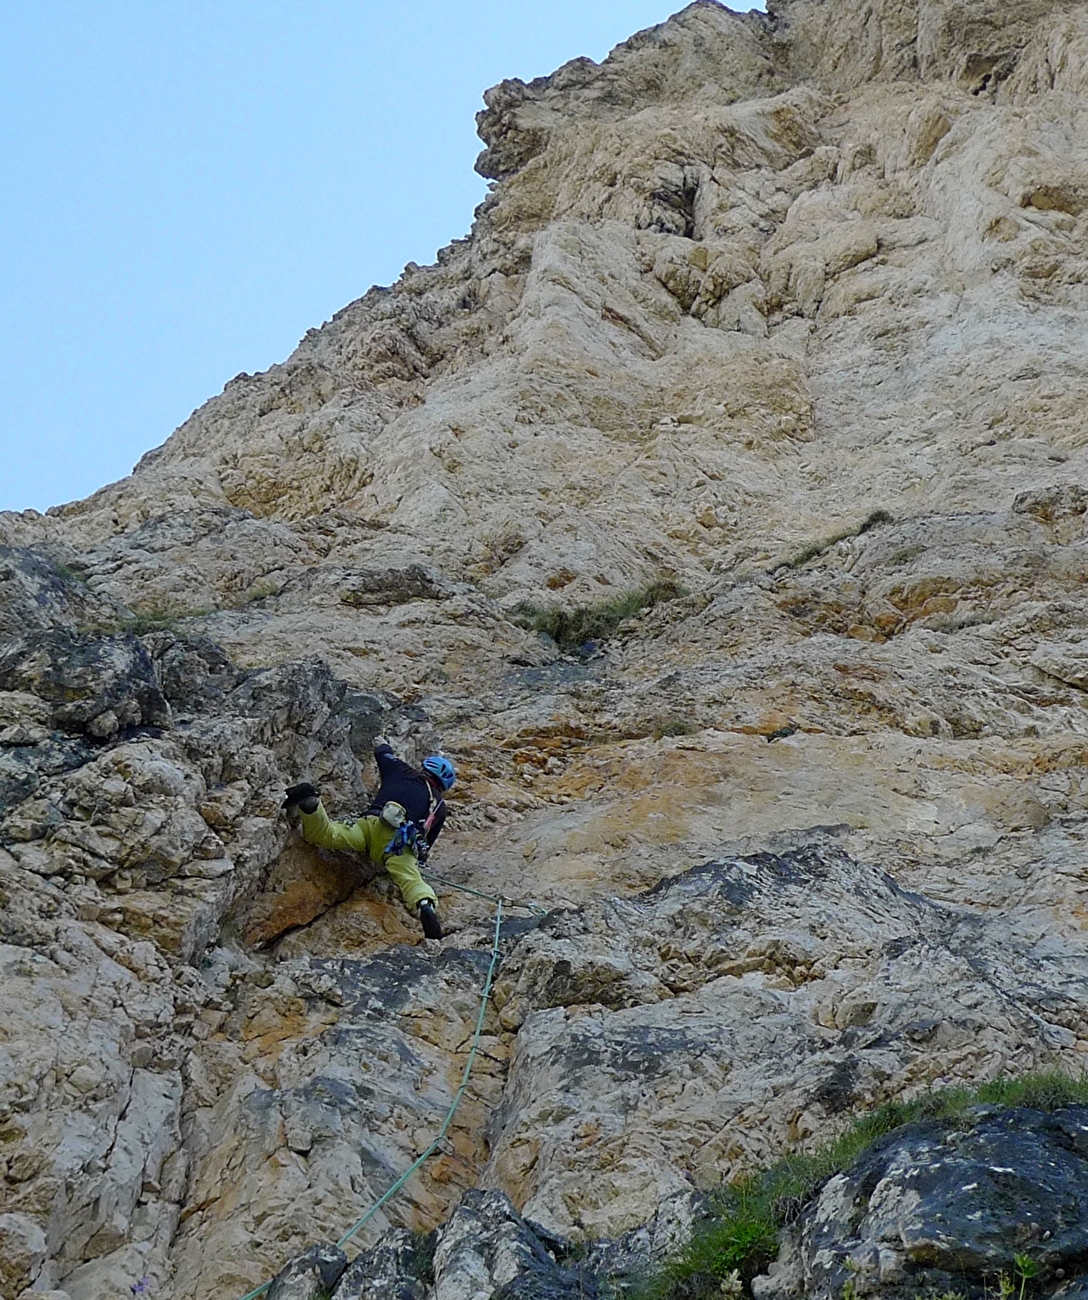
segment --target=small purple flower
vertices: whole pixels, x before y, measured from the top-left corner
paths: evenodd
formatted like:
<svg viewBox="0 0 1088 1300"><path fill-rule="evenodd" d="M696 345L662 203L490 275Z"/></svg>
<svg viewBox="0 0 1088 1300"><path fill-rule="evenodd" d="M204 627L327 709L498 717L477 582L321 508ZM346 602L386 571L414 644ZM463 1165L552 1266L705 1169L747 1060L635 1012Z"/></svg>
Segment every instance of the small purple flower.
<svg viewBox="0 0 1088 1300"><path fill-rule="evenodd" d="M147 1294L150 1290L151 1284L151 1278L146 1275L133 1284L130 1289L134 1296L142 1296Z"/></svg>

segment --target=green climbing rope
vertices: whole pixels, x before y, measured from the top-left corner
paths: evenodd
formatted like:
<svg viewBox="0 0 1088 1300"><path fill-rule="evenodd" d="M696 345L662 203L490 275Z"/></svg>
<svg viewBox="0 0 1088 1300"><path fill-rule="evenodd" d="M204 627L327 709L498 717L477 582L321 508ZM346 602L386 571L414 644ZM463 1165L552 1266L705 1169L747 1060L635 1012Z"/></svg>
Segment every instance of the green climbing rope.
<svg viewBox="0 0 1088 1300"><path fill-rule="evenodd" d="M481 998L473 1040L460 1085L436 1138L407 1170L351 1228L336 1242L338 1249L351 1241L380 1209L397 1193L440 1146L449 1130L468 1085L482 1035L485 1016L500 952L503 900L496 899L497 906L490 962ZM270 1280L246 1294L241 1300L255 1300L268 1291L272 1284Z"/></svg>
<svg viewBox="0 0 1088 1300"><path fill-rule="evenodd" d="M436 1138L410 1168L338 1242L337 1246L341 1248L356 1235L374 1215L408 1180L411 1176L439 1147L447 1134L468 1085L482 1034L486 1010L500 953L502 910L502 901L498 900L491 957L480 1004L471 1049L463 1071L462 1080L454 1099Z"/></svg>
<svg viewBox="0 0 1088 1300"><path fill-rule="evenodd" d="M501 904L529 911L538 916L545 916L549 914L547 909L530 901L520 901L488 894L451 880L427 869L422 872L428 878L451 888L497 904Z"/></svg>

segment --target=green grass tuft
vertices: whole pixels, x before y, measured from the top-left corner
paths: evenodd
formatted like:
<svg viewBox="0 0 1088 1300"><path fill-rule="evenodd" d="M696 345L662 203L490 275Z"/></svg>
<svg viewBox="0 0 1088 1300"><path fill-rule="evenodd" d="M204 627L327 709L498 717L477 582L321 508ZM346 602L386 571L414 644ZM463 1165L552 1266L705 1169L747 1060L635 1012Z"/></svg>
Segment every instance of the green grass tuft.
<svg viewBox="0 0 1088 1300"><path fill-rule="evenodd" d="M141 608L134 608L132 617L124 620L118 630L140 636L159 631L173 630L186 620L202 617L216 612L213 606L190 610L168 605L149 605Z"/></svg>
<svg viewBox="0 0 1088 1300"><path fill-rule="evenodd" d="M980 1103L1009 1107L1020 1107L1049 1112L1074 1104L1088 1104L1088 1077L1073 1079L1059 1072L1047 1072L1009 1079L999 1079L978 1088L973 1095Z"/></svg>
<svg viewBox="0 0 1088 1300"><path fill-rule="evenodd" d="M887 510L880 508L870 513L857 530L857 535L861 535L878 526L894 523L894 518Z"/></svg>
<svg viewBox="0 0 1088 1300"><path fill-rule="evenodd" d="M433 1286L435 1282L434 1261L437 1243L437 1232L432 1231L424 1234L413 1234L413 1244L408 1267L411 1276L427 1286Z"/></svg>
<svg viewBox="0 0 1088 1300"><path fill-rule="evenodd" d="M67 581L86 587L88 583L86 572L82 569L70 564L54 561L53 566L57 575Z"/></svg>
<svg viewBox="0 0 1088 1300"><path fill-rule="evenodd" d="M701 730L698 724L688 719L674 715L658 719L653 726L652 735L655 740L666 738L695 735Z"/></svg>
<svg viewBox="0 0 1088 1300"><path fill-rule="evenodd" d="M857 526L839 531L823 539L815 540L786 558L779 560L773 567L799 568L843 540L860 536L876 527L894 522L893 516L883 508L872 512Z"/></svg>
<svg viewBox="0 0 1088 1300"><path fill-rule="evenodd" d="M670 579L660 579L644 587L632 590L591 606L579 606L569 610L558 607L544 607L522 604L513 612L513 620L523 627L550 635L563 650L572 651L588 642L604 640L613 635L623 621L662 602L676 599L686 594L682 587Z"/></svg>
<svg viewBox="0 0 1088 1300"><path fill-rule="evenodd" d="M711 1197L709 1218L697 1227L689 1243L675 1256L661 1264L653 1276L643 1279L632 1294L635 1300L701 1300L721 1295L722 1283L736 1270L747 1289L752 1278L764 1271L777 1255L781 1228L795 1219L831 1177L846 1170L880 1139L907 1124L930 1120L957 1121L972 1107L991 1105L1052 1111L1068 1105L1088 1103L1088 1076L1073 1078L1055 1071L996 1081L976 1087L960 1087L935 1090L908 1102L892 1102L861 1118L831 1144L815 1152L788 1154L770 1167L724 1187Z"/></svg>

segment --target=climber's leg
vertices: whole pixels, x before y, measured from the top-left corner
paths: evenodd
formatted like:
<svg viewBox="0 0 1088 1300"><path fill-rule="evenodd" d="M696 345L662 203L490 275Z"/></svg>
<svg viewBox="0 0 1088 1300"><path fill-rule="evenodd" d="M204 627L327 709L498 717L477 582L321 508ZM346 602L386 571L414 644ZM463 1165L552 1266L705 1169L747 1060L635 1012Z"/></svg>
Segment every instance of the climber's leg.
<svg viewBox="0 0 1088 1300"><path fill-rule="evenodd" d="M438 901L435 892L422 878L416 856L412 851L406 851L384 860L384 866L397 885L406 906L412 914L416 915L419 904L425 899L434 904Z"/></svg>
<svg viewBox="0 0 1088 1300"><path fill-rule="evenodd" d="M435 910L437 898L433 889L422 880L416 854L410 849L386 858L385 851L395 832L379 816L369 816L359 821L356 826L365 839L367 855L373 862L383 864L396 884L408 910L420 920L427 938L442 938L443 931Z"/></svg>

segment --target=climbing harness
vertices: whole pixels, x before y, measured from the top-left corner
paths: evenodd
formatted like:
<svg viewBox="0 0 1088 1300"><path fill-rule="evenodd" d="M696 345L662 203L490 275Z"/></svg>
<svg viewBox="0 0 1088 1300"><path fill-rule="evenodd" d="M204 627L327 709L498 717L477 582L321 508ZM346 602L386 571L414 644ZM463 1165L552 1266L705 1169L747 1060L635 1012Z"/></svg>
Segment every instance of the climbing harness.
<svg viewBox="0 0 1088 1300"><path fill-rule="evenodd" d="M429 846L415 823L411 821L406 821L397 827L394 837L386 846L383 852L384 857L396 856L407 851L413 851L420 862L424 861L429 850Z"/></svg>
<svg viewBox="0 0 1088 1300"><path fill-rule="evenodd" d="M421 829L408 817L406 809L393 800L384 805L379 813L380 819L397 832L382 853L384 857L395 856L406 851L414 852L420 864L426 862L431 847L428 837L439 810L444 807L444 800L438 799Z"/></svg>
<svg viewBox="0 0 1088 1300"><path fill-rule="evenodd" d="M472 1068L474 1064L482 1035L485 1016L500 952L503 900L496 899L497 904L490 962L481 998L472 1044L459 1087L436 1138L397 1181L379 1199L336 1243L341 1250L407 1182L441 1145L447 1134L468 1086ZM272 1285L273 1278L246 1294L241 1300L255 1300L266 1293Z"/></svg>
<svg viewBox="0 0 1088 1300"><path fill-rule="evenodd" d="M380 819L395 831L394 837L384 848L382 857L396 856L407 851L413 851L421 862L426 858L426 849L422 848L425 842L418 827L408 816L407 811L399 802L391 801L384 804L379 813Z"/></svg>

